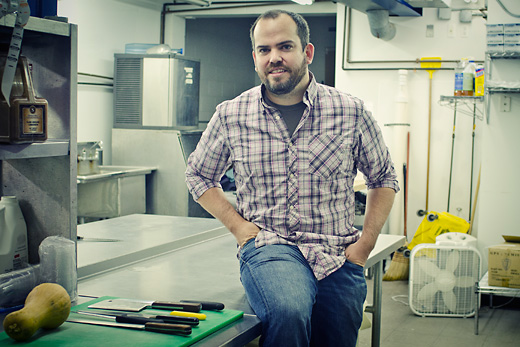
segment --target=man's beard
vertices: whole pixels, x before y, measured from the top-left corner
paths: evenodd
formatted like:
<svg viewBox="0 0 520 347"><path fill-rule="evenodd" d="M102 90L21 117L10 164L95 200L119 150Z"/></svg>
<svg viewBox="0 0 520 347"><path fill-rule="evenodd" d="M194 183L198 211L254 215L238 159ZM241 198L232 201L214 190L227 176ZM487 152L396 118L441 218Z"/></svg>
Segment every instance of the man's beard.
<svg viewBox="0 0 520 347"><path fill-rule="evenodd" d="M303 78L307 72L306 67L305 60L303 60L301 65L295 70L292 70L288 68L284 68L289 72L290 75L288 80L282 83L272 83L269 79L269 74L264 75L263 81L262 81L268 91L275 95L283 95L288 94L293 91ZM272 68L283 67L282 63L277 65Z"/></svg>

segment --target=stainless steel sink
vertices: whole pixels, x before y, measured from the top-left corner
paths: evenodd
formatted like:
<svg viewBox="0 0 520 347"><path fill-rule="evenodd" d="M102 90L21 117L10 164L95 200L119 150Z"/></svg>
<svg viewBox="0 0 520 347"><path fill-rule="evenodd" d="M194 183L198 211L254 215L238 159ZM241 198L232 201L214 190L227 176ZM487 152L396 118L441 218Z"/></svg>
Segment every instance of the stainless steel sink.
<svg viewBox="0 0 520 347"><path fill-rule="evenodd" d="M87 183L99 180L111 179L120 177L124 177L140 175L144 175L152 173L157 168L153 167L145 167L123 166L112 166L107 165L103 166L99 166L100 173L85 175L77 175L77 184Z"/></svg>
<svg viewBox="0 0 520 347"><path fill-rule="evenodd" d="M111 218L136 213L146 213L146 181L145 176L156 170L156 167L113 166L99 166L99 173L86 175L77 175L78 193L78 217Z"/></svg>

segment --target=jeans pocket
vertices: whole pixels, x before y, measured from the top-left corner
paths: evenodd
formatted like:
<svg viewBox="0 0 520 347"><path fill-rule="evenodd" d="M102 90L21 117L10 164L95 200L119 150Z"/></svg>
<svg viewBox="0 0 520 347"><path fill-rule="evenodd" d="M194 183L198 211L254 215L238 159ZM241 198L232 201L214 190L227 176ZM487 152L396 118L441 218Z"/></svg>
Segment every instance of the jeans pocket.
<svg viewBox="0 0 520 347"><path fill-rule="evenodd" d="M239 260L244 261L244 262L247 261L248 256L251 252L252 249L255 249L255 238L253 238L249 240L243 245L240 248L238 252L238 256Z"/></svg>
<svg viewBox="0 0 520 347"><path fill-rule="evenodd" d="M351 268L356 269L356 268L362 271L364 271L364 267L362 266L349 261L347 258L345 263L351 266Z"/></svg>

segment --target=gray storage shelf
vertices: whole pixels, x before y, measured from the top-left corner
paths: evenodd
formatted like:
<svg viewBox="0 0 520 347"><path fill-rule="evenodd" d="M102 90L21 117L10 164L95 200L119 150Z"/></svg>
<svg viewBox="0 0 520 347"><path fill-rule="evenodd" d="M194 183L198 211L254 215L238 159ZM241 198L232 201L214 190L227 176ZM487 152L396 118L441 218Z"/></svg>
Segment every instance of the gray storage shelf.
<svg viewBox="0 0 520 347"><path fill-rule="evenodd" d="M46 99L49 105L47 117L47 140L41 143L23 144L0 144L0 196L17 196L27 225L28 236L29 262L33 264L39 263L38 248L42 240L49 236L62 236L71 240L76 240L77 216L77 185L76 181L77 165L77 48L77 25L45 19L30 17L24 29L20 56L25 56L32 67L31 74L36 95ZM0 23L0 42L10 42L16 15L10 14L3 17Z"/></svg>
<svg viewBox="0 0 520 347"><path fill-rule="evenodd" d="M23 144L0 144L0 160L18 159L37 158L43 157L66 156L69 154L69 140L54 140L50 139L43 143Z"/></svg>

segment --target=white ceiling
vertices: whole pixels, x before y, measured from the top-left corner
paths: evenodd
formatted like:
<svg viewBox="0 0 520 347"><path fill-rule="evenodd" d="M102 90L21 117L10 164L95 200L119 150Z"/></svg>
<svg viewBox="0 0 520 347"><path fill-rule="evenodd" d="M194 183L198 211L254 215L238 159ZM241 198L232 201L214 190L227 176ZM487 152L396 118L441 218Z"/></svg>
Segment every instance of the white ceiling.
<svg viewBox="0 0 520 347"><path fill-rule="evenodd" d="M204 6L189 4L187 0L166 1L164 0L115 0L117 1L135 5L160 11L163 11L163 4L167 4L166 11L173 11L179 16L188 18L205 17L231 17L249 15L255 16L263 12L268 8L281 7L306 15L336 15L337 9L335 2L337 0L314 0L313 6L301 6L289 0L203 0L212 2L210 6Z"/></svg>
<svg viewBox="0 0 520 347"><path fill-rule="evenodd" d="M283 5L298 6L297 12L311 14L329 13L329 8L334 8L336 2L343 3L356 8L355 4L364 3L371 4L372 0L314 0L313 6L300 6L289 0L174 0L170 1L160 0L115 0L143 7L162 11L164 3L168 5L167 10L180 12L193 10L199 12L207 12L202 10L234 9L241 8L243 9L247 7L254 8L262 5L266 6ZM449 6L453 10L457 10L466 9L471 10L482 9L486 7L486 0L405 0L411 5L417 7L436 7L440 8ZM210 6L199 5L190 3L190 1L208 2Z"/></svg>
<svg viewBox="0 0 520 347"><path fill-rule="evenodd" d="M225 5L228 6L249 6L263 4L288 4L293 3L289 0L206 0L211 3L210 7L217 7ZM185 0L166 1L164 0L116 0L118 1L132 4L143 7L161 10L163 6L163 4L183 6L183 7L188 6L195 8L199 8L204 6L193 5L189 4L189 2ZM315 0L315 2L330 2L332 1L326 0Z"/></svg>

